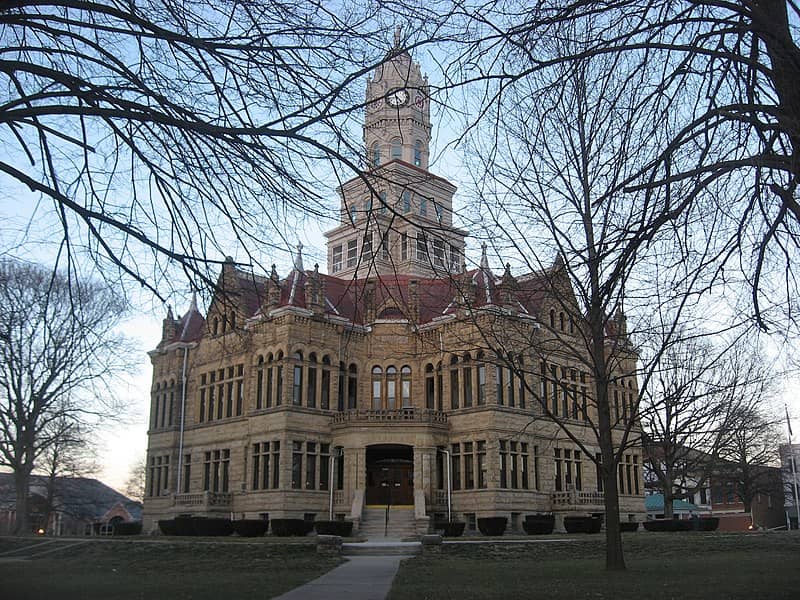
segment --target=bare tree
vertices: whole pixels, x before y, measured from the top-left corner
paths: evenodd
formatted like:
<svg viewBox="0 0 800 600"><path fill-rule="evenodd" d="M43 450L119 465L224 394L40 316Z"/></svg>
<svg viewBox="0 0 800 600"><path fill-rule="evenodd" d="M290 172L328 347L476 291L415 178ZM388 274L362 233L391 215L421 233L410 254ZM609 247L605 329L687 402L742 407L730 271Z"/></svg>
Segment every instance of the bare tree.
<svg viewBox="0 0 800 600"><path fill-rule="evenodd" d="M617 194L631 199L660 190L676 198L675 210L701 201L716 203L716 209L705 213L710 224L721 214L728 218L724 228L714 227L714 236L729 249L722 257L729 272L744 272L758 324L764 329L772 325L769 308L782 307L784 316L794 317L797 281L790 267L796 256L795 240L800 218L797 185L800 164L800 94L795 83L800 77L800 56L796 25L800 11L796 3L779 0L674 3L664 0L597 2L548 0L532 6L523 2L486 2L477 11L460 4L426 4L417 11L434 13L446 7L449 23L461 42L450 54L445 70L452 86L478 86L480 102L471 113L474 127L507 101L508 91L527 81L551 81L569 70L563 68L599 56L646 62L651 67L641 89L643 94L672 108L668 117L657 111L650 114L660 124L650 141L657 149L617 182ZM567 48L556 40L572 40ZM673 194L678 183L682 195Z"/></svg>
<svg viewBox="0 0 800 600"><path fill-rule="evenodd" d="M719 338L716 345L696 331L690 336L684 328L660 353L660 357L654 365L651 384L642 398L640 413L644 430L649 472L664 495L664 514L668 519L673 517L673 500L686 498L724 472L743 462L742 477L748 479L747 487L756 482L749 480L756 472L749 467L763 464L765 447L761 446L762 423L749 420L761 412L759 408L771 394L772 371L751 338L741 338L730 344ZM656 340L656 352L662 348L663 340Z"/></svg>
<svg viewBox="0 0 800 600"><path fill-rule="evenodd" d="M0 265L0 371L0 464L11 468L15 477L18 533L27 533L27 495L31 473L38 466L44 469L44 453L49 451L54 455L72 442L82 423L92 423L97 417L118 415L120 411L111 381L130 365L130 349L126 342L115 330L127 308L126 301L110 288L90 281L73 279L40 266L4 260Z"/></svg>
<svg viewBox="0 0 800 600"><path fill-rule="evenodd" d="M776 439L780 439L779 419L772 417L762 404L768 399L762 396L755 398L753 402L736 410L731 416L730 425L719 453L721 461L715 474L717 478L732 486L743 503L745 512L750 512L753 503L759 494L771 495L777 490L782 490L779 471L772 468L779 464Z"/></svg>
<svg viewBox="0 0 800 600"><path fill-rule="evenodd" d="M542 410L601 472L606 524L606 565L609 570L625 569L619 524L621 472L633 446L639 444L637 375L643 392L648 383L649 364L640 364L634 341L644 333L649 311L662 304L684 306L701 281L701 268L715 255L713 246L676 243L692 212L689 199L670 190L629 196L619 194L626 180L657 151L660 121L646 116L669 114L669 102L654 101L647 93L651 67L643 57L633 60L599 56L579 63L559 65L551 72L524 79L502 90L502 99L469 141L479 178L481 216L497 253L514 256L536 275L512 281L508 267L502 285L526 287L531 277L544 281L550 301L537 316L542 326L541 334L527 338L533 362L506 361L505 367L530 376L542 369L543 387L529 390ZM506 358L513 347L507 330L482 329L494 355ZM638 327L628 327L625 312L639 314ZM575 371L588 372L588 381L575 381ZM553 42L570 52L571 42ZM583 399L576 398L579 386L586 390ZM713 277L702 280L704 285L713 285ZM672 317L680 319L680 307Z"/></svg>
<svg viewBox="0 0 800 600"><path fill-rule="evenodd" d="M350 96L353 86L369 69L386 58L390 36L368 3L347 3L335 9L324 2L294 2L281 0L198 2L148 2L56 0L41 2L5 2L0 10L0 125L3 129L0 172L50 201L68 251L88 249L103 264L110 262L150 289L159 289L166 266L177 263L191 278L206 278L233 246L246 250L252 259L259 248L286 250L285 225L312 216L328 215L331 209L318 181L360 169L363 159L358 145L351 144L351 121L364 104Z"/></svg>
<svg viewBox="0 0 800 600"><path fill-rule="evenodd" d="M143 502L145 497L146 471L146 456L142 456L130 465L129 474L125 484L124 494L129 497L139 502Z"/></svg>
<svg viewBox="0 0 800 600"><path fill-rule="evenodd" d="M92 427L64 415L54 419L45 428L41 438L48 441L41 444L44 448L35 470L41 472L45 479L45 510L44 527L50 526L51 516L57 508L56 499L59 477L84 477L96 473L99 469L96 450L92 437Z"/></svg>

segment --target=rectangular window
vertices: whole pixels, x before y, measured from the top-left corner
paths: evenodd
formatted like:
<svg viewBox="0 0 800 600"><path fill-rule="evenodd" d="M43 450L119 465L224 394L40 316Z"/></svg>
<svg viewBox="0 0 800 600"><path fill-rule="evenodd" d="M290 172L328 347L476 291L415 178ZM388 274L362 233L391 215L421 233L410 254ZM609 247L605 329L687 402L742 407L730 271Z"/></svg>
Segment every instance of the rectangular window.
<svg viewBox="0 0 800 600"><path fill-rule="evenodd" d="M459 444L456 443L451 446L451 466L452 472L451 474L452 490L461 490L461 461Z"/></svg>
<svg viewBox="0 0 800 600"><path fill-rule="evenodd" d="M320 444L319 471L320 471L319 486L319 490L329 490L329 474L330 452L330 448L329 444Z"/></svg>
<svg viewBox="0 0 800 600"><path fill-rule="evenodd" d="M372 232L366 232L363 239L362 252L363 258L366 260L370 260L373 255L373 237Z"/></svg>
<svg viewBox="0 0 800 600"><path fill-rule="evenodd" d="M358 261L358 243L356 239L347 241L347 267L351 268L356 266Z"/></svg>
<svg viewBox="0 0 800 600"><path fill-rule="evenodd" d="M554 451L554 487L555 491L563 491L563 473L561 455L561 451L559 448L555 448Z"/></svg>
<svg viewBox="0 0 800 600"><path fill-rule="evenodd" d="M266 407L268 408L272 406L273 400L273 367L271 366L267 369L266 392Z"/></svg>
<svg viewBox="0 0 800 600"><path fill-rule="evenodd" d="M521 474L520 484L522 489L529 489L528 462L528 443L520 443L520 476Z"/></svg>
<svg viewBox="0 0 800 600"><path fill-rule="evenodd" d="M316 475L317 457L316 452L317 444L314 442L306 442L306 460L305 483L305 489L316 489Z"/></svg>
<svg viewBox="0 0 800 600"><path fill-rule="evenodd" d="M459 249L455 245L450 245L450 272L459 272L461 267L461 254Z"/></svg>
<svg viewBox="0 0 800 600"><path fill-rule="evenodd" d="M294 489L302 489L303 477L302 463L303 459L303 443L298 441L292 441L292 476L291 487Z"/></svg>
<svg viewBox="0 0 800 600"><path fill-rule="evenodd" d="M272 465L272 489L279 489L280 479L280 442L275 440L272 444L272 455L271 459Z"/></svg>
<svg viewBox="0 0 800 600"><path fill-rule="evenodd" d="M487 488L486 465L486 441L478 441L477 444L476 453L477 469L478 483L477 487L481 489Z"/></svg>
<svg viewBox="0 0 800 600"><path fill-rule="evenodd" d="M338 245L333 248L332 255L332 274L342 270L342 266L343 254L342 245Z"/></svg>
<svg viewBox="0 0 800 600"><path fill-rule="evenodd" d="M499 440L500 460L500 488L508 488L508 458L507 445L505 440Z"/></svg>
<svg viewBox="0 0 800 600"><path fill-rule="evenodd" d="M281 364L276 367L276 384L275 405L282 405L283 385L283 368Z"/></svg>
<svg viewBox="0 0 800 600"><path fill-rule="evenodd" d="M389 239L389 232L388 230L383 233L381 240L381 256L383 260L387 260L390 258Z"/></svg>
<svg viewBox="0 0 800 600"><path fill-rule="evenodd" d="M427 198L423 197L419 197L419 215L425 217L427 216Z"/></svg>
<svg viewBox="0 0 800 600"><path fill-rule="evenodd" d="M402 195L402 209L404 214L410 213L411 209L411 199L409 191L404 191Z"/></svg>
<svg viewBox="0 0 800 600"><path fill-rule="evenodd" d="M518 443L514 441L509 442L510 454L509 458L510 468L510 487L516 490L519 486L519 466Z"/></svg>
<svg viewBox="0 0 800 600"><path fill-rule="evenodd" d="M443 241L436 238L433 242L433 261L435 266L440 267L445 267L445 246Z"/></svg>
<svg viewBox="0 0 800 600"><path fill-rule="evenodd" d="M428 253L427 240L426 235L422 232L418 232L416 239L416 259L419 261L428 261Z"/></svg>
<svg viewBox="0 0 800 600"><path fill-rule="evenodd" d="M405 261L408 260L408 234L404 232L401 235L401 260Z"/></svg>
<svg viewBox="0 0 800 600"><path fill-rule="evenodd" d="M459 383L458 368L453 367L450 372L450 384L451 406L452 409L459 409Z"/></svg>
<svg viewBox="0 0 800 600"><path fill-rule="evenodd" d="M475 485L473 455L473 446L472 442L464 442L463 446L464 466L464 489L474 489Z"/></svg>
<svg viewBox="0 0 800 600"><path fill-rule="evenodd" d="M472 397L472 368L468 366L463 368L464 401L464 407L471 407L473 398Z"/></svg>
<svg viewBox="0 0 800 600"><path fill-rule="evenodd" d="M508 407L514 407L515 405L514 374L514 371L511 367L506 370L507 377L506 381L507 397Z"/></svg>
<svg viewBox="0 0 800 600"><path fill-rule="evenodd" d="M317 377L317 369L314 367L309 367L308 369L307 386L306 384L307 391L306 395L307 399L307 406L310 408L316 408Z"/></svg>
<svg viewBox="0 0 800 600"><path fill-rule="evenodd" d="M327 411L330 407L330 370L323 368L321 376L321 408Z"/></svg>
<svg viewBox="0 0 800 600"><path fill-rule="evenodd" d="M190 484L191 482L191 454L184 454L183 470L182 493L189 493L191 488Z"/></svg>
<svg viewBox="0 0 800 600"><path fill-rule="evenodd" d="M293 376L292 399L292 403L297 406L301 405L302 397L302 376L303 368L299 365L295 365L293 368Z"/></svg>
<svg viewBox="0 0 800 600"><path fill-rule="evenodd" d="M539 450L538 446L534 446L533 451L533 484L535 490L540 490L540 475L539 454Z"/></svg>
<svg viewBox="0 0 800 600"><path fill-rule="evenodd" d="M486 401L486 368L485 364L479 364L477 368L478 383L477 398L477 405L485 405Z"/></svg>
<svg viewBox="0 0 800 600"><path fill-rule="evenodd" d="M504 396L503 373L503 369L500 365L496 365L495 368L496 395L498 405L504 405Z"/></svg>

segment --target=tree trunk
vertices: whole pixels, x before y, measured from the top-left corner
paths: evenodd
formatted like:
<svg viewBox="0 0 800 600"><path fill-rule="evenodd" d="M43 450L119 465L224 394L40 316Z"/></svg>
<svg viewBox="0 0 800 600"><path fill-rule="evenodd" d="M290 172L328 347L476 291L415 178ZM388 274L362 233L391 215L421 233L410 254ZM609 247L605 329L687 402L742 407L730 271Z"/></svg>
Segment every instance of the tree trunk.
<svg viewBox="0 0 800 600"><path fill-rule="evenodd" d="M30 475L31 471L26 465L14 472L14 476L16 495L16 509L15 534L24 536L33 534L30 525L29 512L30 508L28 503L29 493Z"/></svg>
<svg viewBox="0 0 800 600"><path fill-rule="evenodd" d="M674 519L674 509L673 505L674 497L670 483L663 487L663 504L664 517L668 519Z"/></svg>

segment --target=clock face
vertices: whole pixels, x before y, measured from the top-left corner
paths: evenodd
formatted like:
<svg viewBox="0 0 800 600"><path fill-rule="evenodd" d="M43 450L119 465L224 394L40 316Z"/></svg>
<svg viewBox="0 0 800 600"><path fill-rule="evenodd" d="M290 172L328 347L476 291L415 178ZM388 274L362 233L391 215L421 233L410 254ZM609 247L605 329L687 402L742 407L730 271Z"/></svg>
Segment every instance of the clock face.
<svg viewBox="0 0 800 600"><path fill-rule="evenodd" d="M409 98L409 94L407 90L401 88L397 88L399 89L390 90L387 94L385 98L387 105L394 107L399 107L404 105L408 102Z"/></svg>

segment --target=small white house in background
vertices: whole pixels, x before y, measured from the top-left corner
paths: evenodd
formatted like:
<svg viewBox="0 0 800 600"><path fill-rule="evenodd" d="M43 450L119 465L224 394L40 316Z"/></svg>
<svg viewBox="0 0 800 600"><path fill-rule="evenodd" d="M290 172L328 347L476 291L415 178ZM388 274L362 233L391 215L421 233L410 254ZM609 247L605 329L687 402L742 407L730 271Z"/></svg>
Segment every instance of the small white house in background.
<svg viewBox="0 0 800 600"><path fill-rule="evenodd" d="M711 512L701 508L694 504L685 500L677 499L672 501L674 517L680 519L688 519L695 515L698 516ZM660 493L656 493L645 496L645 506L648 519L664 518L664 496Z"/></svg>
<svg viewBox="0 0 800 600"><path fill-rule="evenodd" d="M100 535L109 533L115 523L141 520L142 505L120 493L96 479L86 478L56 477L53 483L52 506L48 507L48 490L50 483L47 477L34 475L31 479L29 494L30 520L35 531L42 529L46 535ZM0 534L12 534L16 521L16 494L13 473L0 473Z"/></svg>

